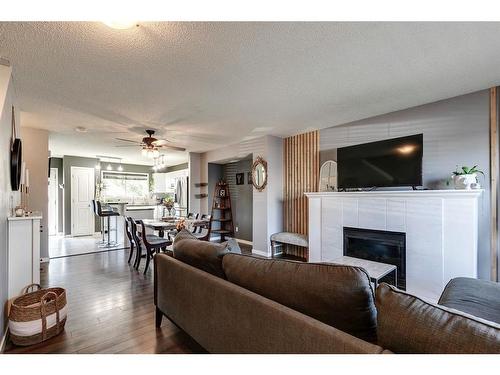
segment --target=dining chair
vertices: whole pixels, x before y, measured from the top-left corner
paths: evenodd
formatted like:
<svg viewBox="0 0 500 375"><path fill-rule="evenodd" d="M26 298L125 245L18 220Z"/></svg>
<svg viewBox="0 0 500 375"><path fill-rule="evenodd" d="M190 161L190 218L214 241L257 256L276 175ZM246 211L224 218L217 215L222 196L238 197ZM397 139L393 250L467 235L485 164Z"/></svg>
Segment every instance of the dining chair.
<svg viewBox="0 0 500 375"><path fill-rule="evenodd" d="M209 230L210 223L209 222L206 224L202 224L195 227L193 233L198 239L203 240L208 240ZM211 215L204 214L201 216L201 220L205 220L210 221Z"/></svg>
<svg viewBox="0 0 500 375"><path fill-rule="evenodd" d="M168 238L164 238L153 234L147 234L145 226L143 220L137 220L137 224L141 225L141 236L142 242L146 249L146 263L144 271L145 275L149 267L149 264L155 253L159 253L160 250L166 251L167 246L169 246L173 243Z"/></svg>
<svg viewBox="0 0 500 375"><path fill-rule="evenodd" d="M130 243L130 252L128 260L129 265L132 258L134 250L134 247L138 248L135 245L135 241L132 234L132 231L130 222L131 218L129 217L124 217L125 223L125 228L127 237Z"/></svg>
<svg viewBox="0 0 500 375"><path fill-rule="evenodd" d="M140 235L138 232L137 225L135 221L132 217L128 217L129 225L130 223L131 234L136 247L136 254L134 264L134 268L138 270L140 263L142 256L142 246L141 242Z"/></svg>

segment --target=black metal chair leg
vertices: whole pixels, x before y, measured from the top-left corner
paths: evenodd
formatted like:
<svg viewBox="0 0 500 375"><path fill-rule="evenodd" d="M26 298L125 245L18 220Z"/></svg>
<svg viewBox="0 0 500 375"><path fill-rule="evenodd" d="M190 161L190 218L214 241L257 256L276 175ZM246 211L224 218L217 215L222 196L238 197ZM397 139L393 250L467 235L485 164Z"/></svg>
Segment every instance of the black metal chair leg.
<svg viewBox="0 0 500 375"><path fill-rule="evenodd" d="M149 266L150 261L152 257L152 254L150 249L148 248L145 250L147 251L146 258L146 263L144 271L144 274L146 274Z"/></svg>
<svg viewBox="0 0 500 375"><path fill-rule="evenodd" d="M134 265L135 269L138 269L139 267L142 255L142 246L138 245L140 246L137 246L136 255L136 259Z"/></svg>
<svg viewBox="0 0 500 375"><path fill-rule="evenodd" d="M131 241L130 246L130 252L128 260L129 265L130 263L133 255L134 249L134 245Z"/></svg>

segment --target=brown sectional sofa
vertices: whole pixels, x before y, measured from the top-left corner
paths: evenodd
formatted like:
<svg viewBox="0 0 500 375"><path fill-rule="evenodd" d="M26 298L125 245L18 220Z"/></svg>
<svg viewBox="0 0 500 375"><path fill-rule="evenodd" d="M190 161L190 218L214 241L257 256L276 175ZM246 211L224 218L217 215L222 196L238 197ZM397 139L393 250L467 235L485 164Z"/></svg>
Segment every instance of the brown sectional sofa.
<svg viewBox="0 0 500 375"><path fill-rule="evenodd" d="M210 353L475 353L500 353L500 325L447 307L431 304L411 295L384 284L379 287L375 296L365 271L360 268L326 264L315 264L259 258L231 253L226 245L195 241L185 232L175 239L173 255L160 254L155 257L155 303L157 311L157 327L161 324L162 317L166 316Z"/></svg>

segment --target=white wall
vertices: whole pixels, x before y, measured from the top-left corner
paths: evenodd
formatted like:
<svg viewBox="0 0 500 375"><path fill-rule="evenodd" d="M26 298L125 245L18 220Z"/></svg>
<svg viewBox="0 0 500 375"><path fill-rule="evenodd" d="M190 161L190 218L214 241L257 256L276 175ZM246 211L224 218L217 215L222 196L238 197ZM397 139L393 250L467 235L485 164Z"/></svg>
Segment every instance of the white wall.
<svg viewBox="0 0 500 375"><path fill-rule="evenodd" d="M200 189L195 187L195 184L202 182L200 172L200 153L189 153L188 161L189 177L189 184L188 211L194 213L200 213L201 209L200 204L200 199L196 198L195 195L198 194Z"/></svg>
<svg viewBox="0 0 500 375"><path fill-rule="evenodd" d="M486 191L480 199L479 238L479 248L478 261L480 278L489 279L490 249L489 243L490 229L489 139L489 91L485 90L474 93L416 107L343 125L320 130L320 153L324 154L329 150L351 145L414 134L423 133L424 146L423 165L423 182L425 187L433 189L452 188L454 186L446 186L446 182L457 165L478 165L486 174L480 181Z"/></svg>
<svg viewBox="0 0 500 375"><path fill-rule="evenodd" d="M6 218L10 213L11 205L10 201L12 196L14 206L19 204L19 192L12 192L10 184L10 149L12 132L11 131L11 108L15 103L14 89L11 77L11 68L6 66L0 65L0 306L0 342L4 334L6 319L4 307L7 300L8 290L7 240L7 227ZM17 136L20 137L20 118L19 109L16 107L16 124Z"/></svg>
<svg viewBox="0 0 500 375"><path fill-rule="evenodd" d="M277 137L267 136L266 139L266 148L264 157L268 165L268 184L266 188L267 192L267 230L266 243L267 255L271 256L270 249L270 236L275 233L283 231L283 139Z"/></svg>

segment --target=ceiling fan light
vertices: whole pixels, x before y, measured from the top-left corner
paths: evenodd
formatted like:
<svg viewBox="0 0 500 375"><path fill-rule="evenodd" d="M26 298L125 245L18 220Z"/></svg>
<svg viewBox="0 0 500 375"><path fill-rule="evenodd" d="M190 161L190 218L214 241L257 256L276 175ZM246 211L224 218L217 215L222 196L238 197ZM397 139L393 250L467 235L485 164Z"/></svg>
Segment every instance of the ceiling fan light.
<svg viewBox="0 0 500 375"><path fill-rule="evenodd" d="M114 29L120 30L124 30L139 26L137 21L125 20L111 20L107 21L102 22L107 26Z"/></svg>
<svg viewBox="0 0 500 375"><path fill-rule="evenodd" d="M153 149L152 153L153 157L157 158L158 156L159 158L159 153L158 149L154 148L156 149Z"/></svg>
<svg viewBox="0 0 500 375"><path fill-rule="evenodd" d="M143 148L141 154L142 152L142 156L144 156L144 157L148 155L148 150L147 148Z"/></svg>

